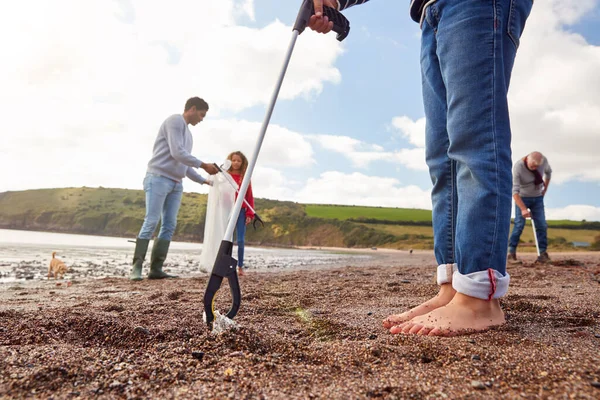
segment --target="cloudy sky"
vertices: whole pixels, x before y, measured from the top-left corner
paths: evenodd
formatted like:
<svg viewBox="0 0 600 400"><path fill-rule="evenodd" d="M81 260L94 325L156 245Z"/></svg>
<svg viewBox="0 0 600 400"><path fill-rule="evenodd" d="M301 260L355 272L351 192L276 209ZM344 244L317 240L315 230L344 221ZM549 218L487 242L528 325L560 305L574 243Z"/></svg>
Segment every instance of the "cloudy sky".
<svg viewBox="0 0 600 400"><path fill-rule="evenodd" d="M58 187L100 186L139 189L159 126L168 115L181 112L186 98L197 95L206 99L211 106L206 120L192 129L195 141L193 154L205 161L222 161L230 151L241 150L251 155L289 40L300 1L262 0L174 0L167 2L140 0L38 0L2 4L0 15L1 61L0 68L0 108L2 115L0 158L0 191ZM300 36L252 179L256 197L307 202L400 207L431 208L429 193L431 185L424 160L424 124L419 71L419 27L408 18L408 1L376 0L345 12L353 27L350 36L340 45L333 35L324 36L307 31ZM555 172L546 200L549 219L600 220L600 160L598 140L600 124L600 0L536 0L521 43L511 84L510 101L513 130L513 155L515 160L536 149L546 154ZM206 187L186 180L184 190L206 193Z"/></svg>

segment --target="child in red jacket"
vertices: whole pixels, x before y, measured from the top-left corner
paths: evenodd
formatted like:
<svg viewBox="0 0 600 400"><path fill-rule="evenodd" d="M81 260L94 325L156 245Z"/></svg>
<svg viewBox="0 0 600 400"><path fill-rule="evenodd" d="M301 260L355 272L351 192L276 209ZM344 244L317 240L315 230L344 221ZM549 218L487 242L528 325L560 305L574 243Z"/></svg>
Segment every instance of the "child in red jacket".
<svg viewBox="0 0 600 400"><path fill-rule="evenodd" d="M248 208L246 204L243 202L236 225L236 237L238 249L238 274L243 275L244 263L243 265L246 225L248 224L254 219L254 214L252 210ZM232 176L238 185L238 189L240 187L248 166L248 161L245 155L239 151L234 151L226 158L231 161L231 166L227 172ZM246 192L245 199L252 209L254 209L254 201L251 182Z"/></svg>

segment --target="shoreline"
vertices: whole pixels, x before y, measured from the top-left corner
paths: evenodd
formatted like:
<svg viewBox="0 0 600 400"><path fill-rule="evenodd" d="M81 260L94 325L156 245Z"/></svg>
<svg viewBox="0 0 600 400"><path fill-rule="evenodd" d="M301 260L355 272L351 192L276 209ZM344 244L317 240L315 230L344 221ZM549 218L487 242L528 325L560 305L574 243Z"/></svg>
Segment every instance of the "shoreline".
<svg viewBox="0 0 600 400"><path fill-rule="evenodd" d="M249 247L269 249L287 249L310 250L335 251L360 252L372 252L376 251L389 253L400 252L409 252L411 249L400 249L384 247L340 247L318 246L283 245L273 244L256 244L256 242L246 241L246 245ZM105 238L121 239L126 241L135 240L135 237L127 236L119 236L103 235L100 233L89 234L83 233L77 233L53 230L43 231L38 230L21 228L17 229L5 227L0 227L1 230L17 231L66 235L73 235L87 237L93 237L95 236ZM549 248L547 252L552 253L566 254L573 253L577 254L591 252L596 252L600 253L600 250L596 251L586 248L560 249ZM521 243L517 253L522 253L527 254L536 252L535 246L529 243ZM203 242L192 240L180 240L172 240L175 242L190 245L202 245ZM412 249L413 254L414 253L425 252L433 252L433 249Z"/></svg>

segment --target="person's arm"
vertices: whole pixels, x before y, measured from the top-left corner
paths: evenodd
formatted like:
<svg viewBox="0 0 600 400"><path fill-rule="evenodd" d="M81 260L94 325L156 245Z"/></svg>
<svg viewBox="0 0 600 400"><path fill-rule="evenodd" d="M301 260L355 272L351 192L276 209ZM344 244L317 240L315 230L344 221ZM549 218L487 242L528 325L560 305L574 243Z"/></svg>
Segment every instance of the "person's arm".
<svg viewBox="0 0 600 400"><path fill-rule="evenodd" d="M369 1L370 0L339 0L337 1L338 5L336 8L340 11L341 11L353 6L363 4Z"/></svg>
<svg viewBox="0 0 600 400"><path fill-rule="evenodd" d="M542 196L546 196L545 195L548 189L550 183L552 172L552 170L549 163L547 161L547 165L544 172L544 187L542 192Z"/></svg>
<svg viewBox="0 0 600 400"><path fill-rule="evenodd" d="M542 191L542 196L546 196L545 195L548 189L550 182L550 178L546 177L544 180L544 187Z"/></svg>
<svg viewBox="0 0 600 400"><path fill-rule="evenodd" d="M529 211L522 200L522 199L518 193L514 193L513 196L515 203L520 210L524 218L528 218L531 216Z"/></svg>
<svg viewBox="0 0 600 400"><path fill-rule="evenodd" d="M172 157L177 161L189 167L200 168L203 164L203 162L192 155L185 149L183 143L186 129L185 120L178 118L172 118L165 123L166 134L169 150Z"/></svg>
<svg viewBox="0 0 600 400"><path fill-rule="evenodd" d="M254 199L252 190L252 186L250 183L246 192L245 199L252 209L254 209ZM254 217L254 213L248 207L246 214L246 224L247 224L252 221Z"/></svg>
<svg viewBox="0 0 600 400"><path fill-rule="evenodd" d="M513 187L512 191L514 200L516 205L521 211L524 218L530 217L530 214L520 195L521 181L519 172L519 168L516 164L513 168Z"/></svg>
<svg viewBox="0 0 600 400"><path fill-rule="evenodd" d="M205 178L196 172L193 168L189 167L188 167L186 172L186 176L193 181L202 184L209 184L209 183L206 178Z"/></svg>

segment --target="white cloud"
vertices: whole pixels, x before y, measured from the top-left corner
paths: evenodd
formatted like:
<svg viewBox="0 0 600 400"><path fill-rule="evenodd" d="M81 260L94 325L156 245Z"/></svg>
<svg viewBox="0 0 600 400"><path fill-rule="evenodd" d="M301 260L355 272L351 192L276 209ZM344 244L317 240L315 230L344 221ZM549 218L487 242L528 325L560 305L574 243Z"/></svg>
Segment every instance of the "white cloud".
<svg viewBox="0 0 600 400"><path fill-rule="evenodd" d="M309 178L305 186L295 194L294 200L303 203L339 204L348 205L380 206L410 208L431 209L430 191L421 189L415 185L401 186L397 179L385 177L370 176L356 172L349 174L337 171L328 171L323 173L317 178Z"/></svg>
<svg viewBox="0 0 600 400"><path fill-rule="evenodd" d="M256 169L252 177L252 184L255 197L271 199L277 199L294 201L298 201L295 197L295 191L299 187L301 187L301 183L292 181L279 170L277 169L265 167L257 165Z"/></svg>
<svg viewBox="0 0 600 400"><path fill-rule="evenodd" d="M549 0L535 3L522 38L514 69L509 95L513 133L513 153L515 159L537 149L547 155L554 171L553 177L558 183L570 180L600 181L600 171L598 167L597 136L600 131L600 73L600 47L587 43L583 36L569 31L569 26L577 22L599 4L598 0Z"/></svg>
<svg viewBox="0 0 600 400"><path fill-rule="evenodd" d="M415 121L405 116L398 117L394 117L392 120L392 126L398 130L399 130L402 136L408 139L409 142L417 147L421 148L425 148L425 118L421 118Z"/></svg>
<svg viewBox="0 0 600 400"><path fill-rule="evenodd" d="M242 120L208 120L191 129L197 139L195 143L195 152L201 157L220 162L231 152L240 150L251 160L261 127L261 123ZM302 134L291 131L278 125L273 124L268 127L259 155L259 161L262 166L269 167L306 167L315 163L312 146Z"/></svg>
<svg viewBox="0 0 600 400"><path fill-rule="evenodd" d="M426 171L427 167L425 163L424 140L424 130L425 118L413 121L407 117L395 117L392 121L392 126L399 131L402 136L408 138L409 142L418 147L406 149L406 148L391 151L387 151L380 145L367 143L357 139L348 136L326 135L305 135L308 139L317 143L324 149L339 153L351 160L354 167L361 168L367 168L373 161L383 161L404 166L408 169Z"/></svg>
<svg viewBox="0 0 600 400"><path fill-rule="evenodd" d="M358 147L362 147L363 144L360 140L346 136L332 135L306 135L307 138L316 142L324 149L344 154L355 152Z"/></svg>
<svg viewBox="0 0 600 400"><path fill-rule="evenodd" d="M3 111L0 154L0 191L40 187L97 186L139 187L154 138L162 121L170 114L181 112L185 99L198 94L209 102L211 109L206 120L198 129L212 126L222 136L229 125L233 130L226 135L247 148L249 141L244 137L250 130L259 132L253 123L217 120L224 111L236 111L268 103L291 35L291 28L278 21L257 29L238 25L237 18L254 19L253 0L175 0L167 5L139 0L123 1L90 1L60 0L49 2L41 0L32 2L11 2L4 5L0 25L0 36L8 40L3 40L3 61L0 65L0 107ZM333 65L343 49L334 37L321 37L307 30L298 42L279 99L316 96L326 83L340 83L340 73ZM310 145L297 134L271 125L261 158L268 165L304 165L313 162ZM8 172L19 164L19 176ZM222 141L216 141L223 151L230 151ZM193 153L203 155L202 147L197 147Z"/></svg>
<svg viewBox="0 0 600 400"><path fill-rule="evenodd" d="M549 208L545 210L547 220L568 220L579 221L583 220L590 221L600 221L600 207L598 207L587 205L570 205L563 208Z"/></svg>

